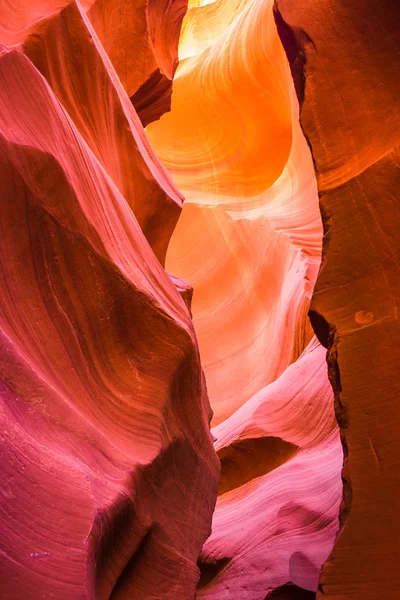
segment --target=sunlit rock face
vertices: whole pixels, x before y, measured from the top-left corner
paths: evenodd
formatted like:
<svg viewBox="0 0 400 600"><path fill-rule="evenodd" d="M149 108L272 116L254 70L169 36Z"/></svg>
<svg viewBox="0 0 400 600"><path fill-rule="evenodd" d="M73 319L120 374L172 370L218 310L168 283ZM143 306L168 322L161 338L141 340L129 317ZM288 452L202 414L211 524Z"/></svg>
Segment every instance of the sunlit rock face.
<svg viewBox="0 0 400 600"><path fill-rule="evenodd" d="M398 509L388 501L398 482L397 390L398 203L400 125L398 68L400 11L391 0L188 0L21 0L0 2L0 280L0 440L1 596L12 599L109 600L259 600L274 599L397 600ZM342 531L335 546L341 513Z"/></svg>
<svg viewBox="0 0 400 600"><path fill-rule="evenodd" d="M288 60L278 34L272 1L218 2L207 3L191 2L184 20L179 49L180 61L174 80L171 110L146 128L153 147L185 196L184 207L168 248L165 267L193 285L192 312L213 413L212 431L221 466L219 491L211 535L204 546L199 562L201 573L197 598L263 600L271 593L316 593L321 566L330 553L337 533L339 508L342 496L342 448L334 412L333 390L327 376L326 351L313 336L307 313L321 261L322 227L312 158L299 123L299 105Z"/></svg>
<svg viewBox="0 0 400 600"><path fill-rule="evenodd" d="M276 30L271 2L247 2L237 6L233 2L229 12L226 4L216 2L202 7L189 7L181 38L181 62L175 77L172 110L147 128L152 145L185 195L185 206L168 250L167 269L190 282L194 288L193 314L216 425L231 414L255 393L280 375L299 355L312 336L306 315L320 261L322 229L312 160L298 122L298 108L288 63Z"/></svg>
<svg viewBox="0 0 400 600"><path fill-rule="evenodd" d="M162 265L168 240L179 214L182 197L150 147L139 118L129 98L131 81L119 77L118 51L123 54L126 21L122 19L117 49L118 3L100 2L87 13L75 2L59 11L60 5L26 3L12 16L9 2L1 3L0 106L1 233L0 238L1 270L0 310L1 376L1 519L0 565L2 598L40 599L193 598L200 571L195 563L209 533L218 485L219 465L209 429L210 410L189 308L190 286L168 276ZM172 77L166 66L174 52L167 32L165 40L166 55L154 44L153 62L161 55L160 68ZM140 37L134 35L125 49L144 57ZM110 23L96 33L97 10ZM148 42L147 24L139 19L144 41ZM150 4L143 14L151 20ZM112 27L115 40L106 38ZM115 69L104 47L115 60Z"/></svg>

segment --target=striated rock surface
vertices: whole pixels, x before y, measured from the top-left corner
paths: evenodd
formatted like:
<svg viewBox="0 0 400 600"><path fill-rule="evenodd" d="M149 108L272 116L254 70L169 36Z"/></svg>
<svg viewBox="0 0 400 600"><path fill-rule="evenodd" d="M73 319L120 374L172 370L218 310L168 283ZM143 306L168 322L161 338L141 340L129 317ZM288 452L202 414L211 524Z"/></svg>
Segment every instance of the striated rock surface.
<svg viewBox="0 0 400 600"><path fill-rule="evenodd" d="M172 111L146 128L152 145L185 195L184 208L168 250L167 269L191 283L194 289L193 314L216 425L230 415L254 394L281 374L301 353L313 335L307 317L308 304L320 263L322 229L312 160L298 122L298 108L288 63L276 30L272 9L272 1L239 4L218 2L201 6L189 5L180 42L181 61L175 77Z"/></svg>
<svg viewBox="0 0 400 600"><path fill-rule="evenodd" d="M398 510L391 498L397 484L396 338L398 317L397 198L400 158L399 10L390 0L274 0L75 0L0 1L0 458L0 597L5 599L114 600L263 600L272 599L397 600Z"/></svg>
<svg viewBox="0 0 400 600"><path fill-rule="evenodd" d="M163 263L168 242L179 215L183 199L171 183L165 171L155 158L146 138L134 109L85 14L74 2L58 14L41 21L24 41L23 51L46 78L86 142L112 178L134 212L138 222L157 256ZM163 215L155 220L154 214Z"/></svg>
<svg viewBox="0 0 400 600"><path fill-rule="evenodd" d="M191 2L184 20L179 50L181 60L176 73L170 113L147 127L150 142L186 197L182 213L169 245L166 260L167 268L193 285L192 311L214 416L212 431L221 465L220 486L211 535L205 544L199 562L201 573L197 597L218 600L263 600L272 593L289 597L316 596L321 565L329 557L338 529L338 516L342 493L342 448L334 413L334 399L326 362L326 351L314 337L306 314L321 261L322 229L316 181L310 151L299 124L299 109L289 65L276 28L273 2Z"/></svg>
<svg viewBox="0 0 400 600"><path fill-rule="evenodd" d="M3 34L3 45L19 32L18 44L2 46L0 54L0 89L1 253L0 330L1 355L0 512L1 530L0 553L1 597L35 599L193 598L199 575L196 559L209 532L217 492L219 467L209 430L210 410L190 312L190 286L168 276L161 264L168 240L180 209L181 197L151 149L134 108L83 8L74 2L60 11L48 4L21 8L21 21ZM2 28L9 5L2 3Z"/></svg>
<svg viewBox="0 0 400 600"><path fill-rule="evenodd" d="M399 451L398 431L399 415L398 347L399 247L399 218L398 201L400 181L399 159L400 129L400 83L398 75L400 58L400 12L396 2L371 0L314 2L309 0L300 4L291 0L278 0L277 5L282 19L287 25L286 46L295 71L304 62L305 93L300 120L311 146L317 174L325 232L324 263L312 301L312 317L317 333L330 350L329 363L336 396L336 407L346 454L344 472L344 500L342 508L342 529L332 554L322 571L318 597L339 600L375 600L379 598L394 600L398 597L399 509L397 498Z"/></svg>
<svg viewBox="0 0 400 600"><path fill-rule="evenodd" d="M218 500L213 520L213 530L203 549L200 565L202 572L198 597L227 600L231 598L242 598L246 600L264 600L267 594L290 582L304 590L313 591L317 589L320 567L329 555L338 526L337 519L342 490L339 473L342 465L341 442L334 415L332 390L326 375L325 350L314 339L299 359L285 371L281 377L258 393L229 418L213 429L222 469ZM248 482L238 477L238 473L250 475ZM251 473L257 464L258 472Z"/></svg>

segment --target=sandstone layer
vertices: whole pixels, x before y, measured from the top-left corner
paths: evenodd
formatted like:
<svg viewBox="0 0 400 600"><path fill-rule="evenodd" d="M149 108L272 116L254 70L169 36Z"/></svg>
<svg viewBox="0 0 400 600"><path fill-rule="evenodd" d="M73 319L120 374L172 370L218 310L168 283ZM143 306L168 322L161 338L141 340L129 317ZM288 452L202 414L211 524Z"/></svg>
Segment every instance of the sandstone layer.
<svg viewBox="0 0 400 600"><path fill-rule="evenodd" d="M264 600L268 599L397 600L398 507L395 501L398 456L397 355L399 275L397 190L400 183L400 37L400 11L391 0L134 0L0 0L0 422L0 598L36 600Z"/></svg>
<svg viewBox="0 0 400 600"><path fill-rule="evenodd" d="M255 0L247 2L190 2L184 19L179 48L180 63L175 75L171 111L146 128L153 147L186 197L183 210L167 250L166 267L193 285L192 311L213 414L212 431L221 465L219 492L210 538L206 541L200 559L201 576L197 597L218 600L263 600L272 593L313 594L317 591L320 568L330 554L338 529L338 516L342 493L342 448L334 413L333 391L327 375L326 351L313 336L307 314L320 264L323 234L314 169L309 149L299 124L299 107L290 67L278 34L272 2Z"/></svg>
<svg viewBox="0 0 400 600"><path fill-rule="evenodd" d="M332 554L323 569L318 597L339 600L397 598L399 538L398 467L399 447L397 431L399 420L397 366L398 362L399 224L398 198L400 181L399 157L400 131L400 81L398 76L400 59L400 13L397 4L388 0L347 0L320 2L308 0L300 5L292 0L276 0L281 19L290 27L282 26L283 39L299 82L304 71L305 89L300 121L311 147L316 171L325 228L323 268L318 279L311 307L313 324L322 342L329 347L330 372L336 395L336 409L345 449L344 498L341 517L343 527Z"/></svg>
<svg viewBox="0 0 400 600"><path fill-rule="evenodd" d="M187 284L168 276L162 265L167 244L181 207L182 198L151 149L141 123L118 74L118 52L115 70L91 22L96 6L88 13L76 2L64 7L30 3L2 34L0 58L1 278L0 309L1 343L1 546L0 553L1 597L8 598L45 599L193 598L200 573L196 561L209 531L218 485L219 466L209 429L210 409L189 309ZM113 3L98 4L104 18L113 16ZM142 52L137 34L131 37L132 54ZM110 55L117 47L105 36ZM117 33L113 20L104 30ZM2 24L9 5L2 3ZM144 41L147 37L146 22L141 21Z"/></svg>

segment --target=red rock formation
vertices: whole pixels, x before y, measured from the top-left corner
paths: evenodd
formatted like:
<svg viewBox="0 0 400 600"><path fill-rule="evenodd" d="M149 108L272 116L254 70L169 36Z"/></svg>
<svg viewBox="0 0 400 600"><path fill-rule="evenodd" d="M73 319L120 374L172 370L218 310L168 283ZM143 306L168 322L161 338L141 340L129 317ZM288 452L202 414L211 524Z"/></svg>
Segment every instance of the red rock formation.
<svg viewBox="0 0 400 600"><path fill-rule="evenodd" d="M190 0L187 13L185 0L25 0L15 3L0 0L0 393L0 520L0 576L3 598L121 600L255 600L327 597L337 600L396 599L397 506L388 501L397 483L396 356L398 266L396 206L400 145L398 8L388 0L305 0ZM322 269L313 295L321 260L323 230L318 204L318 190L325 229ZM342 531L329 558L339 527L340 502Z"/></svg>
<svg viewBox="0 0 400 600"><path fill-rule="evenodd" d="M214 415L213 432L222 470L212 533L203 549L198 597L219 600L262 600L276 589L289 585L288 589L316 593L320 568L330 553L337 532L341 487L342 450L334 416L332 389L328 379L325 351L312 337L306 314L320 263L322 232L315 177L311 157L298 121L298 106L288 65L276 30L272 2L189 3L180 44L180 62L175 79L171 111L147 128L151 143L186 196L182 214L170 243L166 260L167 268L192 283L194 290L192 310Z"/></svg>
<svg viewBox="0 0 400 600"><path fill-rule="evenodd" d="M182 203L182 197L174 187L152 151L129 99L85 14L73 3L60 13L38 23L24 41L23 50L48 81L60 101L92 150L117 185L135 214L137 220L158 258L163 262L169 239L177 221Z"/></svg>
<svg viewBox="0 0 400 600"><path fill-rule="evenodd" d="M1 280L0 303L1 353L1 548L0 555L1 593L4 597L34 600L45 597L70 600L84 598L193 598L199 574L195 561L208 534L217 491L218 464L209 433L210 413L196 340L188 308L188 286L167 276L154 251L161 260L179 210L180 198L163 167L157 162L131 103L85 14L74 4L32 25L33 7L23 15L28 26L16 47L2 47L0 57Z"/></svg>
<svg viewBox="0 0 400 600"><path fill-rule="evenodd" d="M400 81L398 75L400 56L400 13L397 3L386 0L347 0L320 2L308 0L300 5L293 0L278 0L277 5L283 20L290 26L287 47L297 61L303 56L305 81L305 95L301 115L302 126L310 142L317 172L322 214L325 222L325 240L324 263L312 302L314 323L321 338L330 348L331 373L336 393L336 406L346 452L344 473L345 491L342 518L344 525L331 557L323 569L318 597L345 600L398 599L399 512L397 503L399 446L397 430L399 419L398 397L399 385L397 373L398 355L399 223L398 212L400 121Z"/></svg>

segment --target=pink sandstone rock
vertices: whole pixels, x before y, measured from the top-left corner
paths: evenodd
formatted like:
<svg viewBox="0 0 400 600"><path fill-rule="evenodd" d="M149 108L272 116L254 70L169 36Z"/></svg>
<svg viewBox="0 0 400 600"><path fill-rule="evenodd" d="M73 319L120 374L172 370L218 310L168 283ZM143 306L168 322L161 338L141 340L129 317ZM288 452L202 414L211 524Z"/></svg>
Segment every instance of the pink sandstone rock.
<svg viewBox="0 0 400 600"><path fill-rule="evenodd" d="M245 600L330 598L340 600L397 600L398 510L392 498L397 482L396 334L397 330L397 199L400 127L398 104L399 11L390 0L305 0L188 0L75 0L0 1L0 420L0 564L1 596L6 599L107 600Z"/></svg>
<svg viewBox="0 0 400 600"><path fill-rule="evenodd" d="M331 552L338 530L338 516L342 493L342 450L334 412L333 392L328 377L325 349L313 338L307 314L321 259L322 229L312 157L299 125L299 108L291 76L276 29L272 2L191 3L185 18L180 43L180 63L175 78L171 112L147 127L150 141L186 197L182 213L169 245L166 260L167 269L193 284L192 311L214 417L212 430L222 469L212 534L205 544L199 562L202 573L198 598L263 600L277 588L313 592L317 591L320 568Z"/></svg>
<svg viewBox="0 0 400 600"><path fill-rule="evenodd" d="M219 467L209 432L210 412L195 335L188 308L157 258L138 224L139 219L151 242L150 219L155 232L172 206L175 216L181 200L167 174L153 155L139 120L84 14L74 5L34 25L21 46L1 48L0 63L1 275L0 309L2 402L1 407L1 536L0 565L3 598L103 599L132 597L185 599L194 596L199 573L196 562L203 543L208 535L216 496ZM132 166L129 174L143 197L158 199L154 205L134 204L127 175L127 153ZM82 56L78 65L70 60L70 55ZM166 247L169 224L163 234Z"/></svg>

